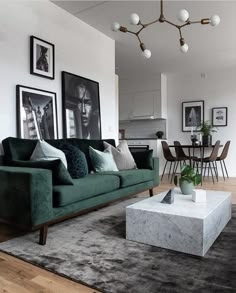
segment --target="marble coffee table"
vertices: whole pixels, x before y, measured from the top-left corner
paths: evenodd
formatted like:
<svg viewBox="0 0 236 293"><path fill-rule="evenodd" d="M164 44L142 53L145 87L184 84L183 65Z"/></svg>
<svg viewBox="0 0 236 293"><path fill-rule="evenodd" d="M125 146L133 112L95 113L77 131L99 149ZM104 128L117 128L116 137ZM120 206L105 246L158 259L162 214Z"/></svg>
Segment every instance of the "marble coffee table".
<svg viewBox="0 0 236 293"><path fill-rule="evenodd" d="M196 203L192 201L191 195L184 195L180 193L179 189L175 189L174 202L172 205L160 203L167 192L162 193L136 203L126 207L126 239L151 245L186 253L200 256L204 256L221 232L231 218L231 193L220 191L207 191L207 201L204 203Z"/></svg>

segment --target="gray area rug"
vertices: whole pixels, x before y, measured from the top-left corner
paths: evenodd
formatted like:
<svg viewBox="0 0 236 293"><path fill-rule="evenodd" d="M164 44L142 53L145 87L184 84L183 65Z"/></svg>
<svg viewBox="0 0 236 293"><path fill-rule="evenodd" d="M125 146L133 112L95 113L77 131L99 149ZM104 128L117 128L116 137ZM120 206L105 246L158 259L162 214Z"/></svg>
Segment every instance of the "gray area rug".
<svg viewBox="0 0 236 293"><path fill-rule="evenodd" d="M76 281L82 282L106 292L113 293L126 293L193 292L212 292L217 293L236 292L236 206L233 207L233 218L215 242L204 258L189 255L125 240L125 207L143 198L130 199L107 207L88 214L50 227L46 246L37 245L38 233L31 233L0 244L0 250L7 252L24 260L56 273L66 276Z"/></svg>

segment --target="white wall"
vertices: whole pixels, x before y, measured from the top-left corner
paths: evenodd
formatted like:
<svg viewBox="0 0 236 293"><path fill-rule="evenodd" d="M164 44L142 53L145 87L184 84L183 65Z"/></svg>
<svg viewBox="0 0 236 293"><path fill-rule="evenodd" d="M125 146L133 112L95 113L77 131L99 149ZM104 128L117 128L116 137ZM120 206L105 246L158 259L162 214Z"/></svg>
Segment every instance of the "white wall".
<svg viewBox="0 0 236 293"><path fill-rule="evenodd" d="M214 107L228 107L228 127L219 127L217 132L213 134L213 142L219 139L223 145L227 140L231 140L231 145L229 155L226 162L230 176L236 176L236 137L235 133L236 127L236 116L235 112L236 106L236 83L235 79L236 75L236 69L230 69L232 70L205 73L205 78L201 78L201 74L190 74L182 75L178 74L172 75L168 75L168 85L167 89L168 95L168 142L172 144L174 140L178 140L183 143L190 143L190 133L186 133L182 132L182 102L194 100L205 100L205 120L211 120L211 109Z"/></svg>
<svg viewBox="0 0 236 293"><path fill-rule="evenodd" d="M116 104L115 93L115 45L114 41L90 26L69 14L49 1L15 1L1 0L0 3L0 141L8 136L16 136L16 99L15 86L18 84L56 92L57 96L58 115L59 137L62 137L61 83L61 71L64 70L99 82L100 88L101 117L103 138L118 138L118 127L117 114L118 108ZM29 73L30 63L29 46L30 34L52 43L55 45L55 80L51 80L35 76Z"/></svg>

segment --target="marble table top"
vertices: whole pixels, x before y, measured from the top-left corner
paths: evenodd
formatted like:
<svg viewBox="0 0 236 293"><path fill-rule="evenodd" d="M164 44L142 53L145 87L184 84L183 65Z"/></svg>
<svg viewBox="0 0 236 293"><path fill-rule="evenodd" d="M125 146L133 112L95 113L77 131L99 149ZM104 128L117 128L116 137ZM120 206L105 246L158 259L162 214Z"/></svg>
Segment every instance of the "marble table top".
<svg viewBox="0 0 236 293"><path fill-rule="evenodd" d="M207 201L204 203L197 203L192 201L192 195L184 195L181 193L179 188L174 188L174 204L168 204L160 203L168 191L159 194L149 198L136 203L127 207L129 209L135 209L152 212L156 212L160 213L173 215L194 218L203 219L207 218L210 213L218 207L222 202L232 196L230 192L216 191L207 191Z"/></svg>

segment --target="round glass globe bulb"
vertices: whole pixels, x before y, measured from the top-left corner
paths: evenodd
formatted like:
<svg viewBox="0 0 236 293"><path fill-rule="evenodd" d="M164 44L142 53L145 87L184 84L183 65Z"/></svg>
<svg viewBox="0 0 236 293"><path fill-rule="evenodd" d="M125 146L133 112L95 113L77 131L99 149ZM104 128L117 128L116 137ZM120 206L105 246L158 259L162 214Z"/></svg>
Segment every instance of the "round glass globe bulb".
<svg viewBox="0 0 236 293"><path fill-rule="evenodd" d="M220 21L220 17L217 15L213 15L210 19L210 23L212 26L216 26L219 25Z"/></svg>
<svg viewBox="0 0 236 293"><path fill-rule="evenodd" d="M148 59L151 57L151 51L148 49L146 49L142 52L144 57Z"/></svg>
<svg viewBox="0 0 236 293"><path fill-rule="evenodd" d="M177 15L177 18L179 21L184 23L185 22L189 19L189 12L187 10L183 9L179 11Z"/></svg>
<svg viewBox="0 0 236 293"><path fill-rule="evenodd" d="M180 46L180 51L183 53L187 53L189 48L187 44L186 43L182 46Z"/></svg>
<svg viewBox="0 0 236 293"><path fill-rule="evenodd" d="M112 31L116 31L115 32L119 31L120 27L120 24L118 22L114 22L111 27Z"/></svg>
<svg viewBox="0 0 236 293"><path fill-rule="evenodd" d="M135 25L137 25L138 24L140 19L138 15L139 14L133 13L130 15L130 20L129 18L130 24Z"/></svg>

